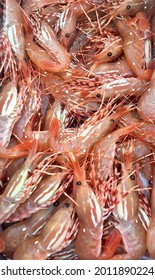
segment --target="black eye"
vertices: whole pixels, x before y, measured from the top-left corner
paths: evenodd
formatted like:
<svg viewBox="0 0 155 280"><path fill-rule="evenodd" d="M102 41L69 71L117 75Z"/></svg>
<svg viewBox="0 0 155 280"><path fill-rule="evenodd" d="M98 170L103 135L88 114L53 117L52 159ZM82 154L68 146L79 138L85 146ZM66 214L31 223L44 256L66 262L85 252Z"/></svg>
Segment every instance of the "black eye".
<svg viewBox="0 0 155 280"><path fill-rule="evenodd" d="M58 200L57 202L56 200L53 204L54 206L58 206L59 204Z"/></svg>
<svg viewBox="0 0 155 280"><path fill-rule="evenodd" d="M66 37L68 38L70 35L69 33L66 33L65 36Z"/></svg>
<svg viewBox="0 0 155 280"><path fill-rule="evenodd" d="M131 5L127 5L126 8L126 9L130 9L131 7Z"/></svg>
<svg viewBox="0 0 155 280"><path fill-rule="evenodd" d="M113 56L112 55L112 52L108 52L107 55L109 57Z"/></svg>
<svg viewBox="0 0 155 280"><path fill-rule="evenodd" d="M113 120L112 118L110 122L113 124L115 122L114 118Z"/></svg>
<svg viewBox="0 0 155 280"><path fill-rule="evenodd" d="M80 186L82 184L81 181L77 181L76 184L76 185Z"/></svg>
<svg viewBox="0 0 155 280"><path fill-rule="evenodd" d="M131 180L135 180L135 175L132 174L130 177Z"/></svg>
<svg viewBox="0 0 155 280"><path fill-rule="evenodd" d="M149 184L152 185L153 183L153 181L151 180L149 180Z"/></svg>
<svg viewBox="0 0 155 280"><path fill-rule="evenodd" d="M101 94L97 94L96 97L99 98L101 97Z"/></svg>
<svg viewBox="0 0 155 280"><path fill-rule="evenodd" d="M69 203L65 203L65 207L69 208L67 207L69 207Z"/></svg>
<svg viewBox="0 0 155 280"><path fill-rule="evenodd" d="M60 168L58 168L58 172L62 172L62 169Z"/></svg>

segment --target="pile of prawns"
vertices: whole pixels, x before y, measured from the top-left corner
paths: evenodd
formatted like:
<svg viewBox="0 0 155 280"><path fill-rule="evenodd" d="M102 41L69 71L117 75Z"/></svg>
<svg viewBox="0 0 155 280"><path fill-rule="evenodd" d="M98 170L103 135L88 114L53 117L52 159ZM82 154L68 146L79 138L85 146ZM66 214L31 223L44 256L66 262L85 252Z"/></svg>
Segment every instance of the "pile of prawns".
<svg viewBox="0 0 155 280"><path fill-rule="evenodd" d="M0 4L0 81L1 85L0 96L0 251L7 259L62 259L101 260L108 259L140 259L146 254L155 259L155 153L155 60L155 0L74 0L22 0L2 0Z"/></svg>

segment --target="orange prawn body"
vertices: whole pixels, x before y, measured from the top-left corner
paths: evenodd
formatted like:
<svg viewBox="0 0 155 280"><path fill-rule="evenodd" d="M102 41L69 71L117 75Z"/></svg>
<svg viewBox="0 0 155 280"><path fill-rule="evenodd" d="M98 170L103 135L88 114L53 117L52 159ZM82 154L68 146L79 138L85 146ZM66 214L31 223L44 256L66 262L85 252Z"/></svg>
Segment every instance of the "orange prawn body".
<svg viewBox="0 0 155 280"><path fill-rule="evenodd" d="M64 247L66 242L70 237L70 233L72 230L74 223L74 208L73 204L69 201L65 201L62 205L60 209L52 216L43 228L41 232L38 237L32 238L28 240L23 241L17 248L14 254L13 259L38 260L45 259L52 254L53 254L60 250Z"/></svg>
<svg viewBox="0 0 155 280"><path fill-rule="evenodd" d="M75 243L75 250L77 254L80 259L85 259L89 260L98 259L104 259L109 258L114 254L115 248L119 244L121 239L119 234L115 234L116 242L114 246L112 246L111 250L102 252L102 244L103 226L103 222L102 203L100 198L96 196L92 189L88 184L86 180L86 174L84 168L79 166L79 164L73 156L72 162L74 169L74 173L73 192L75 203L76 201L75 208L76 212L78 215L80 226ZM108 242L107 247L111 241L111 237Z"/></svg>
<svg viewBox="0 0 155 280"><path fill-rule="evenodd" d="M37 212L40 209L42 209L48 206L48 204L51 204L51 200L56 194L58 190L62 180L65 176L66 172L64 172L60 167L60 172L54 173L42 180L41 181L37 187L37 188L25 202L20 205L19 206L15 212L9 217L9 222L14 221L18 221L28 217L33 213Z"/></svg>
<svg viewBox="0 0 155 280"><path fill-rule="evenodd" d="M114 76L116 77L110 80L112 81L108 81L104 83L102 87L98 90L96 90L96 95L97 97L99 93L101 98L106 101L107 100L110 98L115 98L120 99L124 97L125 96L133 96L131 95L137 96L141 95L148 87L148 86L147 82L135 77L130 77Z"/></svg>
<svg viewBox="0 0 155 280"><path fill-rule="evenodd" d="M46 26L45 29L46 29L44 33L43 31L44 36L46 32L49 42L53 42L52 46L52 50L48 52L44 49L34 43L33 38L33 34L30 30L26 32L26 50L28 55L34 64L40 68L42 70L49 72L63 72L68 66L70 62L70 60L69 56L63 48L58 42L55 36L52 31L52 38L50 33L48 33L48 29L50 28ZM60 57L56 55L55 56L56 57L52 57L52 51L54 56L54 50L59 46L59 49L61 49L60 53ZM44 43L44 46L46 43L47 37Z"/></svg>
<svg viewBox="0 0 155 280"><path fill-rule="evenodd" d="M117 254L112 257L112 259L140 259L144 254L146 250L146 231L143 226L138 216L139 208L139 200L138 193L133 189L136 185L136 177L132 171L133 165L132 167L133 147L132 142L127 154L127 155L123 156L123 161L121 165L123 174L121 180L120 185L117 187L121 195L126 192L127 194L123 201L120 197L120 203L116 207L116 216L118 220L118 225L117 223L116 228L120 231L125 248L126 253L121 254Z"/></svg>
<svg viewBox="0 0 155 280"><path fill-rule="evenodd" d="M38 212L34 214L29 218L22 221L14 224L0 233L0 239L4 241L5 247L3 251L3 252L7 257L12 258L13 254L20 243L24 240L37 236L43 227L47 222L56 208L53 204L52 206L47 209L41 210Z"/></svg>
<svg viewBox="0 0 155 280"><path fill-rule="evenodd" d="M16 0L11 0L13 1L6 0L6 19L5 26L7 31L7 35L10 42L12 48L19 60L23 62L23 60L25 56L25 38L22 21L22 10Z"/></svg>
<svg viewBox="0 0 155 280"><path fill-rule="evenodd" d="M2 223L15 211L18 206L29 192L31 191L31 186L26 186L26 181L28 177L30 168L37 158L38 156L36 153L36 143L34 143L28 157L19 170L17 170L9 182L3 193L0 198L0 214L1 212L0 219L0 223Z"/></svg>
<svg viewBox="0 0 155 280"><path fill-rule="evenodd" d="M93 191L86 181L86 175L84 169L80 168L79 163L74 160L74 157L72 161L74 168L74 179L73 188L74 198L76 203L75 207L80 223L80 227L75 244L75 250L78 255L80 259L93 259L99 256L101 251L101 242L103 230L102 213L101 208Z"/></svg>
<svg viewBox="0 0 155 280"><path fill-rule="evenodd" d="M132 133L136 139L149 142L150 143L154 146L155 138L155 125L151 123L148 123L143 121L138 126ZM119 125L120 127L129 125L138 124L140 120L134 117L129 113L129 114L125 114L120 120Z"/></svg>
<svg viewBox="0 0 155 280"><path fill-rule="evenodd" d="M148 67L149 64L151 60L151 45L150 28L150 24L144 12L138 12L135 17L131 19L126 19L122 20L117 18L115 22L117 28L124 40L124 53L129 64L134 73L136 74L139 79L146 80L150 80L151 76L152 76L153 70Z"/></svg>
<svg viewBox="0 0 155 280"><path fill-rule="evenodd" d="M14 126L18 119L20 118L24 104L24 95L25 91L24 86L21 86L21 89L19 93L17 91L17 85L16 81L12 80L3 87L1 92L0 101L1 110L0 115L0 146L5 148L8 146L11 136Z"/></svg>
<svg viewBox="0 0 155 280"><path fill-rule="evenodd" d="M112 176L113 172L114 156L115 158L116 151L115 153L116 148L116 144L122 136L123 137L129 134L134 130L136 126L132 125L134 126L128 126L124 128L118 129L109 134L104 137L93 147L92 152L93 156L92 156L96 173L100 180L104 181L109 177L107 176Z"/></svg>
<svg viewBox="0 0 155 280"><path fill-rule="evenodd" d="M93 65L93 69L91 73L96 75L101 74L108 73L106 74L114 75L112 74L120 75L122 77L134 77L135 75L131 69L125 58L123 57L117 61L108 63L103 63L95 65L95 68Z"/></svg>

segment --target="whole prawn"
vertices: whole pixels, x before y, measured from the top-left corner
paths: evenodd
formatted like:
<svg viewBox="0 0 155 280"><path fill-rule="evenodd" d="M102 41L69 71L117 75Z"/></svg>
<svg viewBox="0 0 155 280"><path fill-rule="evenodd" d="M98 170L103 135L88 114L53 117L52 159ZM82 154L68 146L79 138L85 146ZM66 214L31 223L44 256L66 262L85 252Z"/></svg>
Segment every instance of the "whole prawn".
<svg viewBox="0 0 155 280"><path fill-rule="evenodd" d="M105 259L110 258L113 254L121 239L121 236L115 232L115 239L113 236L108 243L111 242L111 239L114 238L115 240L111 249L112 250L106 251L106 250L102 252L102 246L103 224L103 215L102 211L101 200L97 198L95 194L87 182L86 179L85 165L81 168L78 162L72 154L70 154L70 159L72 163L74 170L74 174L73 191L75 202L76 202L75 207L80 222L80 226L75 243L75 250L80 259Z"/></svg>
<svg viewBox="0 0 155 280"><path fill-rule="evenodd" d="M127 154L123 157L123 161L121 165L123 174L122 173L122 178L120 183L118 186L120 193L127 191L129 192L125 198L116 206L116 216L118 220L118 225L117 223L116 228L120 231L125 248L126 253L114 255L111 259L140 259L144 254L146 250L146 231L140 221L138 216L139 208L139 200L138 193L133 189L136 185L136 178L132 170L133 166L132 167L133 145L132 143Z"/></svg>
<svg viewBox="0 0 155 280"><path fill-rule="evenodd" d="M124 49L124 53L129 64L134 73L141 79L144 80L150 80L151 76L152 76L153 70L148 67L149 64L151 60L151 49L150 24L147 18L145 13L141 12L138 12L134 18L130 19L124 18L126 19L118 19L118 17L115 21L116 25L117 28L124 40L124 44L123 49Z"/></svg>

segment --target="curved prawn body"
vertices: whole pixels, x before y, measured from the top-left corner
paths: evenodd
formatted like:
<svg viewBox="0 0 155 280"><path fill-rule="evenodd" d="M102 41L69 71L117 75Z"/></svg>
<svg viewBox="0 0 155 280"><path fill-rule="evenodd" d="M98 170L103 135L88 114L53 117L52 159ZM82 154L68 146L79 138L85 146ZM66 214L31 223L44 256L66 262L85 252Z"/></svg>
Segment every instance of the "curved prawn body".
<svg viewBox="0 0 155 280"><path fill-rule="evenodd" d="M68 200L62 204L62 205L60 209L51 217L43 228L39 236L23 241L17 248L14 254L13 259L37 260L42 259L47 259L47 257L51 255L64 248L66 243L71 237L71 232L73 236L73 227L75 231L74 223L75 225L74 208L73 203Z"/></svg>
<svg viewBox="0 0 155 280"><path fill-rule="evenodd" d="M45 46L48 41L48 43L47 47L48 51L35 44L33 40L34 36L32 30L29 29L26 33L26 50L28 55L33 63L41 69L41 70L49 72L62 72L67 69L70 63L70 58L68 54L64 48L60 45L52 30L48 25L44 23L44 25L42 25L42 37L40 41L42 41L44 46ZM50 43L50 47L48 48L49 43Z"/></svg>
<svg viewBox="0 0 155 280"><path fill-rule="evenodd" d="M126 196L122 201L120 198L120 203L116 207L116 216L118 220L118 225L117 223L116 228L120 231L125 248L126 253L114 255L111 259L140 259L144 254L146 250L146 232L142 224L139 219L138 215L139 211L139 201L138 192L135 191L134 188L136 185L136 178L132 170L132 164L131 160L133 156L133 144L130 145L129 151L124 157L123 161L121 165L122 167L122 176L120 184L118 186L120 194L127 192Z"/></svg>
<svg viewBox="0 0 155 280"><path fill-rule="evenodd" d="M114 158L116 154L116 144L119 140L120 139L126 135L130 134L136 127L136 126L132 125L134 126L128 126L122 129L118 129L109 134L104 137L93 147L92 152L92 157L94 165L96 177L96 179L99 179L103 181L108 180L106 179L110 176L112 176L113 172Z"/></svg>
<svg viewBox="0 0 155 280"><path fill-rule="evenodd" d="M60 169L60 172L54 173L47 177L41 180L34 192L31 195L24 203L20 204L18 208L16 210L9 218L9 222L14 221L18 221L28 217L33 213L37 212L40 209L46 208L50 202L51 200L56 194L62 181L65 177L66 173L67 172Z"/></svg>
<svg viewBox="0 0 155 280"><path fill-rule="evenodd" d="M58 41L57 38L52 29L46 22L42 21L39 30L41 32L37 32L40 34L36 34L39 44L46 50L53 61L53 71L51 72L62 72L67 69L70 64L71 60L69 53L66 50Z"/></svg>
<svg viewBox="0 0 155 280"><path fill-rule="evenodd" d="M153 70L149 68L149 64L151 61L151 41L150 30L151 30L149 21L148 20L145 13L141 12L138 12L135 17L131 19L118 19L118 18L115 20L116 26L118 30L123 38L124 42L123 49L124 47L124 53L129 64L134 73L138 76L137 77L143 80L150 80L151 76L152 76Z"/></svg>
<svg viewBox="0 0 155 280"><path fill-rule="evenodd" d="M154 70L148 89L146 90L140 98L137 105L138 107L138 112L141 118L145 120L150 120L155 121L155 70Z"/></svg>
<svg viewBox="0 0 155 280"><path fill-rule="evenodd" d="M0 198L0 224L4 222L16 209L30 190L29 191L28 185L26 189L25 187L26 181L28 177L29 173L29 171L31 167L38 155L34 154L36 153L36 143L34 143L33 147L26 160L22 165L20 169L15 172L15 173L9 182L3 193Z"/></svg>
<svg viewBox="0 0 155 280"><path fill-rule="evenodd" d="M115 74L119 76L128 78L130 77L134 77L135 75L131 69L128 63L127 62L126 58L123 57L117 61L108 63L104 63L98 64L92 67L94 69L91 72L91 73L96 75L100 74L104 74L104 73L112 75L116 75Z"/></svg>
<svg viewBox="0 0 155 280"><path fill-rule="evenodd" d="M92 4L88 3L87 2L87 1L80 0L68 6L61 15L59 21L60 28L61 30L60 43L66 48L70 46L76 34L76 28L77 20L81 17L85 15L92 7Z"/></svg>
<svg viewBox="0 0 155 280"><path fill-rule="evenodd" d="M104 48L99 54L95 55L93 59L96 64L98 65L98 64L112 61L119 57L123 52L123 41L121 37L112 37L105 46Z"/></svg>
<svg viewBox="0 0 155 280"><path fill-rule="evenodd" d="M53 213L56 209L56 208L53 204L52 206L46 209L42 210L39 211L31 216L31 217L24 220L20 222L14 224L10 226L2 232L0 234L0 239L3 240L4 244L5 244L3 252L7 257L12 258L13 254L17 248L23 240L29 239L38 235L43 227L47 222L50 218Z"/></svg>
<svg viewBox="0 0 155 280"><path fill-rule="evenodd" d="M13 129L15 124L20 117L24 104L24 96L25 90L23 85L21 86L19 94L17 91L17 86L16 81L12 80L2 88L0 99L0 104L2 107L0 114L0 146L6 148L9 144Z"/></svg>

